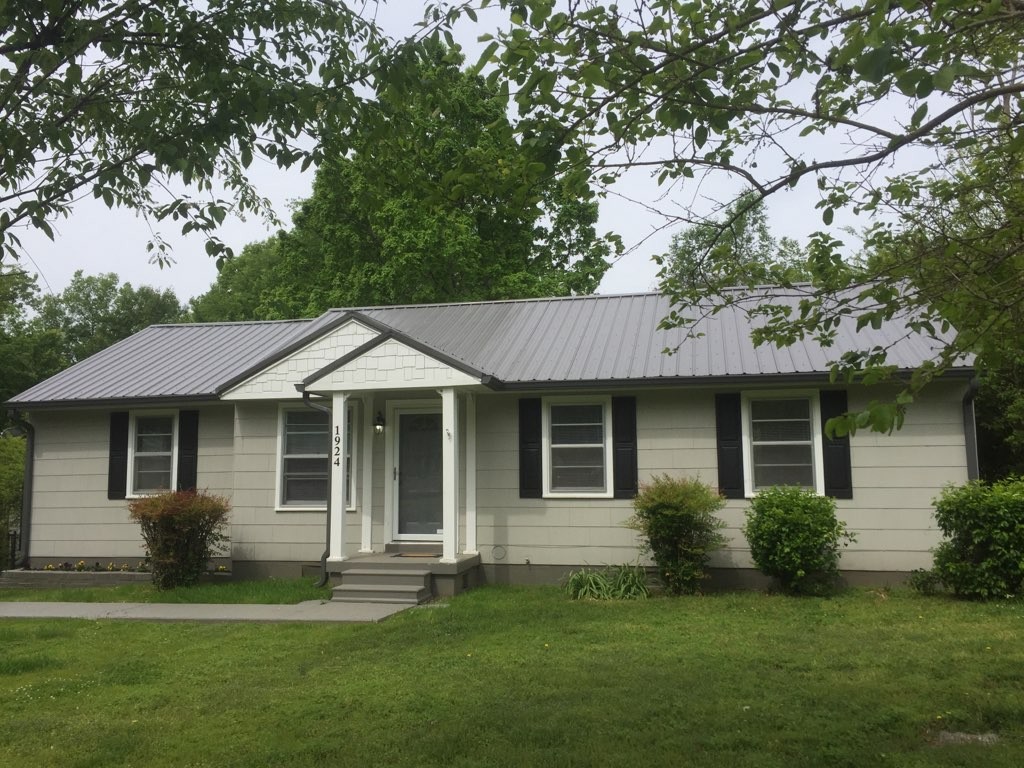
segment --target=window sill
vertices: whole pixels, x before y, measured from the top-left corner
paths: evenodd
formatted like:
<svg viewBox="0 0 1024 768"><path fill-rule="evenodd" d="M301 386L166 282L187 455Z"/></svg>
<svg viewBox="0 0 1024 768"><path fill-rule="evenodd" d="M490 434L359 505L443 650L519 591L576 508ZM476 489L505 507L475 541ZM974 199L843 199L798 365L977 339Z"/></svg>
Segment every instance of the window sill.
<svg viewBox="0 0 1024 768"><path fill-rule="evenodd" d="M294 512L323 512L327 511L326 506L297 506L277 506L274 511L283 513ZM357 508L349 507L344 510L348 513L354 513L358 511Z"/></svg>
<svg viewBox="0 0 1024 768"><path fill-rule="evenodd" d="M613 499L615 494L608 492L591 493L585 492L544 492L543 499L564 499L568 500L579 499Z"/></svg>

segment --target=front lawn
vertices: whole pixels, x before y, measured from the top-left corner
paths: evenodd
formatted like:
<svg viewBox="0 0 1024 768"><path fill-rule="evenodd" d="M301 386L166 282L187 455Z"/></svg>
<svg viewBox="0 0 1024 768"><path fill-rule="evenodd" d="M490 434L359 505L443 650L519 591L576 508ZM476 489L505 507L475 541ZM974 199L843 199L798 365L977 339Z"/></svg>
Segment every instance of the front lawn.
<svg viewBox="0 0 1024 768"><path fill-rule="evenodd" d="M971 604L862 590L834 599L796 599L752 593L627 603L570 603L555 589L484 588L443 604L408 610L378 625L165 624L139 622L3 620L0 628L0 765L63 766L605 766L786 766L1020 766L1024 755L1024 603ZM997 745L938 746L941 731L999 734Z"/></svg>

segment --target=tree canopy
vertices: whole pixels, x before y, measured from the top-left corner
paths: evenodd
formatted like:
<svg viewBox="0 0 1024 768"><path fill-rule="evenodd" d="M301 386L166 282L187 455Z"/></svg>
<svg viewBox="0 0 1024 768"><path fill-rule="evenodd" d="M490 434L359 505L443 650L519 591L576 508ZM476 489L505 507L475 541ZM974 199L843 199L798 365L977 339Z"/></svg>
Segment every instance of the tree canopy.
<svg viewBox="0 0 1024 768"><path fill-rule="evenodd" d="M296 206L293 228L271 241L252 245L223 270L209 293L192 302L196 319L237 319L311 316L337 306L479 300L593 293L607 268L613 245L596 235L597 205L567 189L560 178L548 176L516 138L506 115L507 100L483 79L460 70L461 57L437 44L412 52L417 58L406 69L415 87L383 92L361 110L358 131L348 139L353 151L329 157L318 169L311 197Z"/></svg>
<svg viewBox="0 0 1024 768"><path fill-rule="evenodd" d="M171 289L160 290L144 285L136 289L129 283L121 284L117 274L85 275L78 269L66 288L57 295L43 295L37 302L37 315L28 322L29 331L48 331L56 333L63 363L62 368L80 361L151 325L182 321L186 312Z"/></svg>
<svg viewBox="0 0 1024 768"><path fill-rule="evenodd" d="M753 191L749 204L802 184L817 189L822 228L810 239L808 265L814 283L803 291L799 312L764 304L750 309L767 317L761 340L782 344L808 334L829 342L839 323L903 322L909 331L937 335L951 322L955 327L934 360L907 379L886 366L885 350L863 350L837 362L833 375L841 379L898 377L905 387L899 408L864 414L858 423L889 429L916 391L954 361L976 353L981 366L998 366L1009 349L1020 349L1020 307L1024 305L1024 264L1019 250L1021 181L1024 8L1016 1L937 0L923 1L762 0L646 0L620 5L587 0L562 7L549 0L484 0L511 10L511 27L493 38L480 60L496 82L508 82L520 110L519 130L547 137L557 167L610 184L627 169L645 168L670 187L718 177ZM724 278L750 286L756 274L726 269L698 283L666 285L678 306L668 323L687 324L688 306L722 292ZM833 218L842 208L875 217L863 244L871 263L849 263ZM683 220L701 220L702 212L683 209Z"/></svg>
<svg viewBox="0 0 1024 768"><path fill-rule="evenodd" d="M0 3L0 233L0 258L19 256L18 228L33 227L51 236L55 219L68 216L76 198L90 194L109 205L133 208L151 220L179 222L183 232L197 231L206 235L208 252L218 258L230 252L214 233L228 212L269 214L268 206L248 180L247 169L257 156L281 166L312 163L319 157L320 143L302 144L301 136L321 137L326 127L337 136L349 125L359 98L353 88L366 78L387 46L375 26L343 3L312 0L80 0ZM155 238L155 257L163 258L161 239Z"/></svg>
<svg viewBox="0 0 1024 768"><path fill-rule="evenodd" d="M680 292L686 290L699 291L710 282L733 285L749 282L757 284L775 284L811 279L806 265L807 253L797 241L788 237L776 238L771 231L764 202L748 191L724 210L721 221L699 222L685 228L673 236L668 253L657 258L660 265L659 277L662 287Z"/></svg>
<svg viewBox="0 0 1024 768"><path fill-rule="evenodd" d="M17 269L3 268L0 272L0 375L0 403L65 368L152 324L174 322L183 319L184 309L170 289L160 290L147 286L133 287L129 283L122 284L114 273L86 277L78 270L68 286L59 294L40 296L35 278ZM0 428L8 425L7 411L0 411Z"/></svg>

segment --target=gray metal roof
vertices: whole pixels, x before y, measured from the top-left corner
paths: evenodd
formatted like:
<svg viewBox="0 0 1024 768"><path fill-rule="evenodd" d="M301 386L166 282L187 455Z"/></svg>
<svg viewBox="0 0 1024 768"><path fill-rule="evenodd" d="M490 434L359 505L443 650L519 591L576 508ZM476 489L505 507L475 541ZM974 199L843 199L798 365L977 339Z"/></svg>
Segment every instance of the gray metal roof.
<svg viewBox="0 0 1024 768"><path fill-rule="evenodd" d="M683 329L659 330L658 325L671 309L668 298L653 293L639 294L332 310L313 320L152 326L14 397L8 406L88 403L117 400L215 399L221 391L355 315L380 328L396 331L456 362L494 378L493 386L511 388L714 380L729 377L821 377L844 351L889 346L889 362L905 370L933 357L942 341L908 334L902 322L893 321L876 330L868 327L856 332L854 319L841 323L835 345L825 349L809 338L782 349L768 345L755 348L750 339L750 321L740 307L729 307L701 321L696 330L703 335L691 339ZM799 295L771 295L771 301L797 304Z"/></svg>

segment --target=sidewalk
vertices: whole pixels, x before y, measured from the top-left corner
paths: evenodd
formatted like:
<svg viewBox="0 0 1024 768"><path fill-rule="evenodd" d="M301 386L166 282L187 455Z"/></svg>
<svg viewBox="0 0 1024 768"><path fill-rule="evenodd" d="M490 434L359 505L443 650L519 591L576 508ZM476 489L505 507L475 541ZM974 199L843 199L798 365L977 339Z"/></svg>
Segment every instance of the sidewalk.
<svg viewBox="0 0 1024 768"><path fill-rule="evenodd" d="M368 623L380 621L412 606L406 604L350 603L314 600L291 605L247 604L110 603L66 602L0 602L0 618L64 618L96 620L101 619L159 621L235 622L313 622Z"/></svg>

